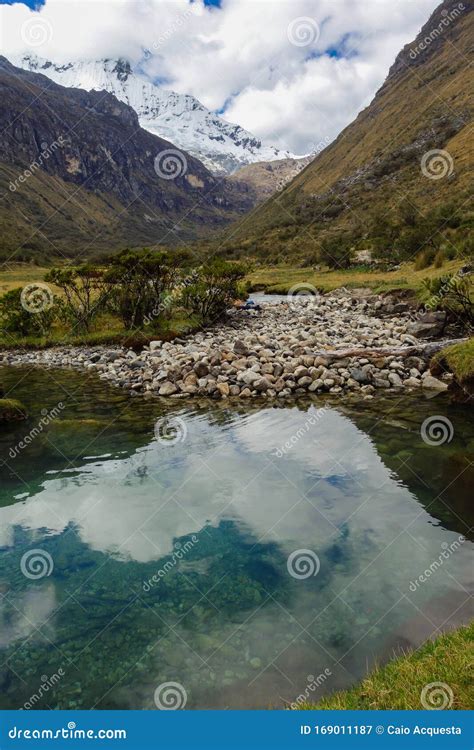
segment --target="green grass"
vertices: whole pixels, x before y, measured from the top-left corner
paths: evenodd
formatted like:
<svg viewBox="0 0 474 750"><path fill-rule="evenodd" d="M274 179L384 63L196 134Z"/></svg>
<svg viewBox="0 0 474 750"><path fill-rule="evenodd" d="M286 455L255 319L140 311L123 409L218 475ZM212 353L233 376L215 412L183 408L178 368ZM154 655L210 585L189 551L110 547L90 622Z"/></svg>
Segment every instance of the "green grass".
<svg viewBox="0 0 474 750"><path fill-rule="evenodd" d="M427 642L419 649L409 654L405 654L372 672L357 686L349 690L336 693L315 704L306 703L301 705L301 709L344 710L364 710L368 709L383 710L414 710L423 708L420 697L424 687L435 682L445 683L452 692L452 709L472 709L474 705L474 683L473 679L474 653L474 622L469 625L440 636L436 640Z"/></svg>
<svg viewBox="0 0 474 750"><path fill-rule="evenodd" d="M49 269L25 263L26 264L4 265L0 266L0 296L17 287L21 287L34 282L42 282L45 275ZM52 290L56 293L60 291L55 288Z"/></svg>
<svg viewBox="0 0 474 750"><path fill-rule="evenodd" d="M316 271L310 268L298 268L286 266L280 266L260 268L250 273L247 279L251 291L263 290L268 293L285 294L295 285L299 283L305 283L310 284L320 291L327 292L343 286L350 288L369 287L376 293L402 289L411 290L417 293L421 288L423 279L436 277L450 273L455 273L463 264L462 260L444 262L442 268L431 267L416 271L413 263L404 263L396 271L383 271L375 269L362 269L358 268L336 271Z"/></svg>
<svg viewBox="0 0 474 750"><path fill-rule="evenodd" d="M433 357L432 366L439 365L442 369L445 363L448 368L454 375L457 381L461 384L465 383L469 380L474 379L474 336L466 342L447 347L439 352Z"/></svg>
<svg viewBox="0 0 474 750"><path fill-rule="evenodd" d="M51 332L43 336L37 335L21 336L16 334L0 331L0 349L8 350L20 348L27 349L42 349L57 346L84 346L117 345L135 348L140 348L154 340L169 341L178 336L194 332L201 327L197 319L191 316L185 316L178 311L175 315L151 326L131 331L125 329L119 320L110 315L105 315L95 322L91 330L87 332L76 332L68 330L64 325L55 324Z"/></svg>

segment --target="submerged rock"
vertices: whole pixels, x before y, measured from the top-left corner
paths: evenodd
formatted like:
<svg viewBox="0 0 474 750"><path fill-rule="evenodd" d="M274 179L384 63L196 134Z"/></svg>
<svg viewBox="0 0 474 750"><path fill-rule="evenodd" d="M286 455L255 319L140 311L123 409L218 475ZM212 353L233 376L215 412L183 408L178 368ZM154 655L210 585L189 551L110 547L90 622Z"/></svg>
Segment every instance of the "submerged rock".
<svg viewBox="0 0 474 750"><path fill-rule="evenodd" d="M25 406L19 401L15 399L1 398L0 401L0 422L12 422L24 420L28 418L28 414Z"/></svg>

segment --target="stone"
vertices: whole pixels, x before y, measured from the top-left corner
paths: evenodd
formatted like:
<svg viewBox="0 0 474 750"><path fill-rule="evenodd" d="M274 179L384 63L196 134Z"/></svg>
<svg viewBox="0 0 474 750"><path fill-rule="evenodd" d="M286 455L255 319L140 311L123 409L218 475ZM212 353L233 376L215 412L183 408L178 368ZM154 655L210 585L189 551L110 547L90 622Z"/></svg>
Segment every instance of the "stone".
<svg viewBox="0 0 474 750"><path fill-rule="evenodd" d="M168 396L176 393L178 389L177 389L175 385L169 381L165 381L161 386L159 390L159 395L166 396Z"/></svg>
<svg viewBox="0 0 474 750"><path fill-rule="evenodd" d="M392 386L397 388L403 386L403 382L398 374L394 372L390 372L388 376L388 380Z"/></svg>
<svg viewBox="0 0 474 750"><path fill-rule="evenodd" d="M194 371L198 378L201 378L205 376L209 373L209 368L207 364L203 362L197 362L194 366Z"/></svg>
<svg viewBox="0 0 474 750"><path fill-rule="evenodd" d="M224 397L228 397L230 393L230 386L227 384L229 383L221 382L217 384L217 389L223 398Z"/></svg>
<svg viewBox="0 0 474 750"><path fill-rule="evenodd" d="M350 374L350 377L357 382L361 384L365 384L370 383L371 379L368 372L360 368L353 368L349 370Z"/></svg>
<svg viewBox="0 0 474 750"><path fill-rule="evenodd" d="M430 312L428 313L423 313L418 315L418 320L410 324L407 329L407 333L417 338L426 339L437 338L442 334L446 324L446 312Z"/></svg>
<svg viewBox="0 0 474 750"><path fill-rule="evenodd" d="M249 350L248 349L248 348L242 340L237 339L234 343L233 347L233 351L237 354L243 355L247 355Z"/></svg>
<svg viewBox="0 0 474 750"><path fill-rule="evenodd" d="M161 341L155 340L157 341L151 341L149 344L149 348L150 352L153 352L161 348L162 346L162 341Z"/></svg>
<svg viewBox="0 0 474 750"><path fill-rule="evenodd" d="M255 381L260 379L262 377L258 373L251 369L241 372L238 376L237 380L241 381L247 385L253 384Z"/></svg>
<svg viewBox="0 0 474 750"><path fill-rule="evenodd" d="M261 377L254 381L253 384L253 388L258 391L260 392L267 391L270 387L270 383L266 378L262 377Z"/></svg>
<svg viewBox="0 0 474 750"><path fill-rule="evenodd" d="M430 374L428 374L422 379L421 383L423 388L435 390L440 391L444 391L448 389L448 384L436 378Z"/></svg>

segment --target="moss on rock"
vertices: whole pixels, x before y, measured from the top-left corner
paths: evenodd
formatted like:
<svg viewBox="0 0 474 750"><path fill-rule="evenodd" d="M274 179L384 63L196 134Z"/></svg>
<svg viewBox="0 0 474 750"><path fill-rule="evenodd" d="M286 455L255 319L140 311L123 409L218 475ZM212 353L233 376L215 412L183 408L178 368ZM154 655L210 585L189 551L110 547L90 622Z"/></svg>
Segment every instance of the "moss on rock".
<svg viewBox="0 0 474 750"><path fill-rule="evenodd" d="M24 405L19 401L15 399L4 398L0 398L0 422L9 422L23 420L29 416Z"/></svg>

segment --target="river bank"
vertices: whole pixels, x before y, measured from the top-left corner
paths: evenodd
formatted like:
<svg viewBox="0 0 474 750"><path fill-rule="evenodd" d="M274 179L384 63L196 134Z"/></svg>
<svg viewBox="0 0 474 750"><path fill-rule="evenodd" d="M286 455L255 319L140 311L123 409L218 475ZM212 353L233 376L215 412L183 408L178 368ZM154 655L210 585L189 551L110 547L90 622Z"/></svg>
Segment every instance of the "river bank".
<svg viewBox="0 0 474 750"><path fill-rule="evenodd" d="M436 378L429 372L429 362L434 348L420 338L436 334L440 324L435 317L421 322L408 304L388 302L386 297L371 295L369 290L338 290L328 295L284 297L282 303L262 304L260 312L233 312L224 323L170 342L153 341L140 352L109 346L85 347L59 347L37 351L5 351L0 360L3 365L36 365L50 367L77 367L98 372L100 378L147 398L157 396L179 398L194 396L214 398L283 398L295 394L327 392L337 394L349 391L370 399L378 389L394 390L423 388L437 391L446 390L452 378L449 372L440 372Z"/></svg>

